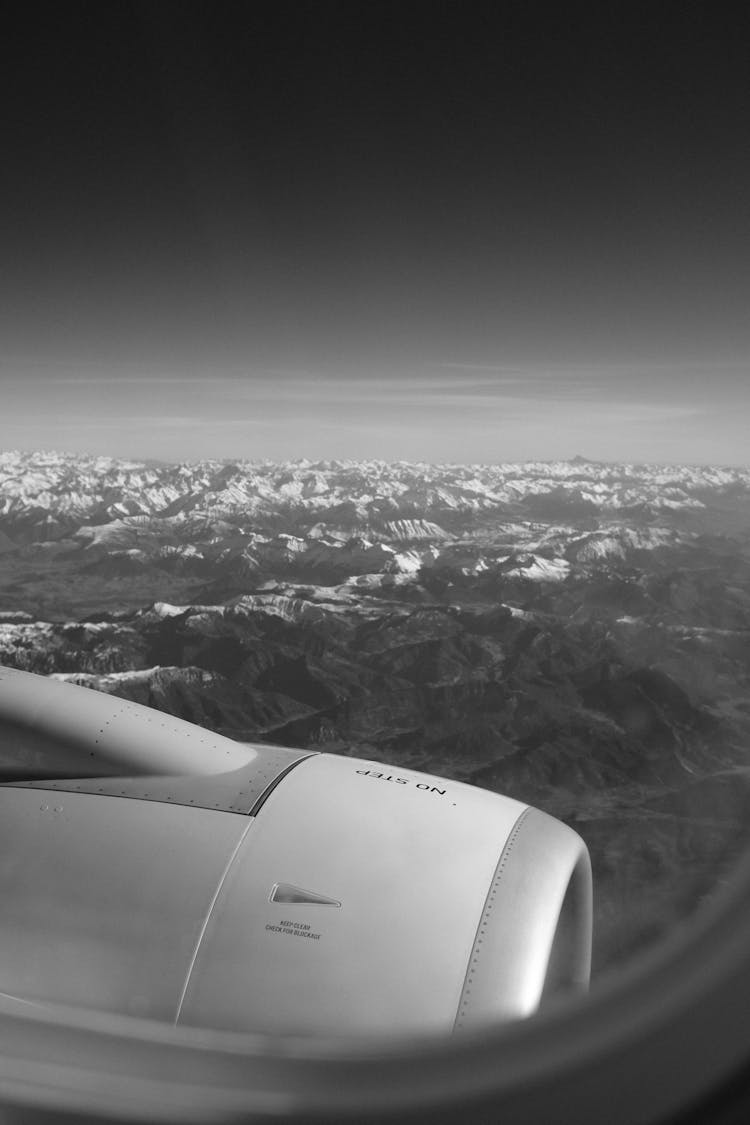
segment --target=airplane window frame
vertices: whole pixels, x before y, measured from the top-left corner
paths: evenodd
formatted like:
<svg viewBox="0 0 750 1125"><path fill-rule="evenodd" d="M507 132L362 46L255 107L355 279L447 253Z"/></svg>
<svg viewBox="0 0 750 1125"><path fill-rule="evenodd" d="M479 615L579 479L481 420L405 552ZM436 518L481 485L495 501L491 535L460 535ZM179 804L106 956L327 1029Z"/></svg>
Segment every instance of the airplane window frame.
<svg viewBox="0 0 750 1125"><path fill-rule="evenodd" d="M5 1114L34 1112L34 1120L59 1120L69 1114L132 1121L392 1121L469 1122L502 1119L515 1125L574 1120L580 1125L599 1125L604 1111L611 1125L713 1119L703 1104L740 1082L737 1097L749 1096L741 1077L750 1057L750 859L746 859L725 891L684 929L603 979L584 1000L552 1002L547 1010L526 1021L446 1040L341 1041L210 1033L134 1019L62 1009L46 1017L34 1006L0 1000L0 1106Z"/></svg>

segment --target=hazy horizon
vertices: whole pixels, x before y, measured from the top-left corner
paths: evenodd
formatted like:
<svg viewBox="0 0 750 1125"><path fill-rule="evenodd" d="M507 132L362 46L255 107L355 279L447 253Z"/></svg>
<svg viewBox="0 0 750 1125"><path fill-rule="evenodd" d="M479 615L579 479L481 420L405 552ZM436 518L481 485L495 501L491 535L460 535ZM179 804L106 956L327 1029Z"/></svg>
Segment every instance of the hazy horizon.
<svg viewBox="0 0 750 1125"><path fill-rule="evenodd" d="M100 453L81 448L65 448L49 446L0 447L0 454L15 454L25 457L69 457L82 460L102 458L117 462L149 465L172 466L209 464L288 465L306 465L311 466L338 463L356 465L372 464L391 465L422 465L438 468L459 468L472 467L499 468L529 465L556 465L581 463L614 467L631 466L636 468L677 469L690 468L723 470L744 472L750 470L750 463L723 461L657 461L586 457L580 454L558 458L527 458L511 460L489 460L443 461L412 458L352 457L270 457L218 456L172 458L153 456L129 456L112 453Z"/></svg>
<svg viewBox="0 0 750 1125"><path fill-rule="evenodd" d="M683 389L679 401L674 401L675 368L609 368L602 372L573 368L472 368L456 365L451 370L427 369L407 377L360 374L355 380L306 372L257 372L252 376L145 376L129 372L112 375L57 373L3 377L4 410L0 422L0 449L42 449L170 461L213 459L276 460L400 460L442 463L486 463L569 460L578 455L594 461L678 464L748 465L746 421L750 414L750 383L743 385L740 367L727 365L712 374L695 367L681 370Z"/></svg>

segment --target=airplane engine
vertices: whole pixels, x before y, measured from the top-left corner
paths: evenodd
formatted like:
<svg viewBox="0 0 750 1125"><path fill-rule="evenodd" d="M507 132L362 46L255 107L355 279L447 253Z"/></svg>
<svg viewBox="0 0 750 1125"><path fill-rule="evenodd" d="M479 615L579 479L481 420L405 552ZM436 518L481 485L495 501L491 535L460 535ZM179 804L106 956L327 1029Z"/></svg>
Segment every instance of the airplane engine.
<svg viewBox="0 0 750 1125"><path fill-rule="evenodd" d="M537 809L469 785L358 758L234 742L167 715L85 688L5 668L0 669L0 897L3 903L0 991L10 1005L63 1005L160 1020L173 1025L265 1034L344 1035L456 1032L528 1016L553 993L587 988L591 950L591 874L587 848L574 831Z"/></svg>

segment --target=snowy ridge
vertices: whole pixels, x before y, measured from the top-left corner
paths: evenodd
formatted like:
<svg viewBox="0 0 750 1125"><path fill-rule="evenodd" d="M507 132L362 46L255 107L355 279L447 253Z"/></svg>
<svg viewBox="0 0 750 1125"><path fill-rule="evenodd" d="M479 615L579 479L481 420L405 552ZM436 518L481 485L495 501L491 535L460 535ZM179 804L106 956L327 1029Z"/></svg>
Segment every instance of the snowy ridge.
<svg viewBox="0 0 750 1125"><path fill-rule="evenodd" d="M169 589L172 576L186 583L218 581L233 594L257 589L266 581L310 582L332 590L353 583L376 591L424 579L427 572L451 569L463 577L500 575L542 583L560 583L570 572L570 565L624 562L636 552L667 550L690 539L719 506L730 512L750 510L750 469L693 466L619 465L583 461L487 465L433 465L417 463L306 461L279 463L242 461L159 464L46 452L0 452L0 557L23 574L26 559L48 566L74 558L102 583L133 583L144 575L162 574L163 582L148 601L181 599Z"/></svg>
<svg viewBox="0 0 750 1125"><path fill-rule="evenodd" d="M173 465L157 465L58 452L0 452L0 515L49 514L79 518L80 523L103 525L139 516L199 515L214 519L219 513L255 515L284 508L325 514L343 505L370 518L373 513L409 509L421 516L390 517L387 524L395 537L443 537L446 533L438 522L427 519L424 512L499 510L524 498L552 496L614 511L637 505L649 505L654 511L694 509L705 505L704 493L720 493L739 489L750 490L750 469L697 466L616 465L605 463L559 462L468 466L373 462L267 463L206 461Z"/></svg>
<svg viewBox="0 0 750 1125"><path fill-rule="evenodd" d="M395 540L439 539L447 539L451 537L440 526L427 520L415 519L391 521L385 524L385 531Z"/></svg>

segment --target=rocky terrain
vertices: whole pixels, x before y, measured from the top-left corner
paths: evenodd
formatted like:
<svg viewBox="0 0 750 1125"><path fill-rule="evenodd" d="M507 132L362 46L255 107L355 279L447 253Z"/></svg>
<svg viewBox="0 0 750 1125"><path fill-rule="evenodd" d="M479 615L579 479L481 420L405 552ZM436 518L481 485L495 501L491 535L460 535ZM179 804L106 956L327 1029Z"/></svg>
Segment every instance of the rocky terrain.
<svg viewBox="0 0 750 1125"><path fill-rule="evenodd" d="M0 453L0 663L67 678L171 712L241 740L259 740L374 758L472 782L534 803L574 825L593 852L596 894L595 962L602 970L681 921L722 885L747 841L750 810L750 470L689 466L636 466L586 462L467 466L332 462L149 464L51 453Z"/></svg>

